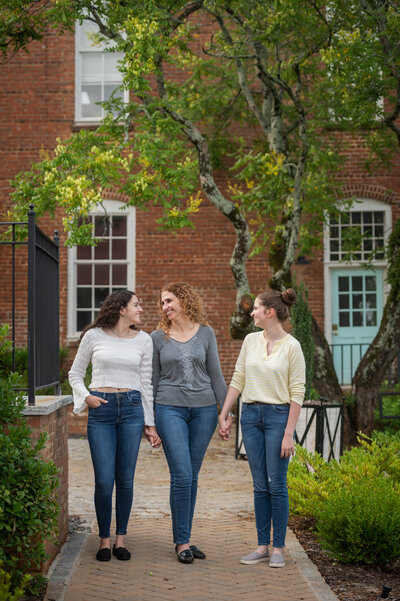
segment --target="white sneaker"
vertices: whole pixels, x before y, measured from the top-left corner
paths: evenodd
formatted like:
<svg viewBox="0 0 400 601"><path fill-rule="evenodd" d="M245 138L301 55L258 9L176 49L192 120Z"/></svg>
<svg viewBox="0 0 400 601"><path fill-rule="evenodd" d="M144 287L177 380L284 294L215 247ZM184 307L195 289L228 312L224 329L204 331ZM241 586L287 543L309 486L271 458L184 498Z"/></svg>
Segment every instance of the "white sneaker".
<svg viewBox="0 0 400 601"><path fill-rule="evenodd" d="M240 563L248 565L257 564L263 561L267 561L269 557L269 552L267 551L264 553L259 553L255 551L240 559Z"/></svg>

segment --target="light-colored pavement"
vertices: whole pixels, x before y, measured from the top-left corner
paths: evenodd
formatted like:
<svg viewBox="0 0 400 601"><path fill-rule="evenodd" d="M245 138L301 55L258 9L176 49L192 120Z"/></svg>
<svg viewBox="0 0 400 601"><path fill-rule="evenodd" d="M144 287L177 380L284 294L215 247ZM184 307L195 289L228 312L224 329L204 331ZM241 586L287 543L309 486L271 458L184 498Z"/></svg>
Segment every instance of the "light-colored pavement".
<svg viewBox="0 0 400 601"><path fill-rule="evenodd" d="M79 516L92 532L74 533L51 569L46 601L88 601L100 599L115 601L187 600L194 601L240 600L253 601L338 601L336 597L307 557L292 532L288 532L285 569L271 569L266 562L253 566L240 565L239 558L254 549L256 544L251 479L247 461L235 459L234 442L224 443L215 435L210 445L200 474L199 487L192 541L208 554L206 561L196 560L192 565L182 565L177 561L172 541L169 504L169 473L162 449L152 449L146 440L142 441L135 478L134 505L126 541L127 547L134 553L130 562L120 562L113 558L110 563L102 564L95 560L98 543L97 527L94 518L93 495L93 472L86 438L69 440L70 462L70 516Z"/></svg>

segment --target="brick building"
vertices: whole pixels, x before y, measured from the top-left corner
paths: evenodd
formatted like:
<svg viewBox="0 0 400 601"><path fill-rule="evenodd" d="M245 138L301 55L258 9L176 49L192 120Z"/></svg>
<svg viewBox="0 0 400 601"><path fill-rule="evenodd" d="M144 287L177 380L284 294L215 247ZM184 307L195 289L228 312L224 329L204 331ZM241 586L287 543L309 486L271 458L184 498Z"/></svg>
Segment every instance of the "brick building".
<svg viewBox="0 0 400 601"><path fill-rule="evenodd" d="M63 346L73 346L84 324L90 321L103 298L114 288L127 287L136 291L144 308L144 329L151 332L158 320L156 301L160 286L168 281L181 280L188 281L197 288L205 301L209 321L216 331L224 374L229 380L241 343L230 338L228 326L235 299L235 289L229 263L235 237L232 225L206 200L195 218L196 229L173 234L157 230L155 221L159 215L156 209L141 212L133 208L121 213L119 209L126 199L110 193L104 200L111 216L113 228L105 231L98 216L96 223L104 236L104 243L97 248L66 249L60 215L40 220L40 225L50 236L56 227L61 232L60 295L60 339ZM50 32L44 39L29 46L29 54L20 52L0 68L0 153L0 206L3 219L10 204L10 179L39 159L41 149L53 149L57 138L65 139L81 127L93 127L101 116L101 109L94 103L107 96L118 83L116 57L91 47L82 29L77 28L75 35ZM377 331L386 293L385 261L377 259L374 270L368 272L357 265L341 263L341 231L345 224L337 223L326 233L324 249L296 267L299 278L309 287L311 308L331 344L369 343ZM372 245L379 249L386 240L392 225L400 216L400 154L396 153L393 169L367 174L361 167L367 152L358 139L348 140L349 157L345 176L344 197L356 197L359 201L351 211L350 221L372 234L365 246L366 254ZM18 344L26 345L26 263L25 248L17 250L17 318L16 331ZM3 292L0 313L0 321L10 321L10 248L1 247L1 287ZM248 274L252 292L263 291L270 273L265 255L261 255L248 261ZM341 359L338 354L337 367L345 384L352 376L347 370L348 358Z"/></svg>

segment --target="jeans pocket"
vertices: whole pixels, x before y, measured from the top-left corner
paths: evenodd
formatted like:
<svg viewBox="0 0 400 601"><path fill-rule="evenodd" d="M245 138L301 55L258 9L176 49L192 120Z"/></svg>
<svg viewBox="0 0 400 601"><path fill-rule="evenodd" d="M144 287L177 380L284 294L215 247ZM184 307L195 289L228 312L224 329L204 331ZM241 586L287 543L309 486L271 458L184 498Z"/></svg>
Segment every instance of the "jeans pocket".
<svg viewBox="0 0 400 601"><path fill-rule="evenodd" d="M137 406L142 404L141 395L140 391L133 390L135 391L129 391L129 399L131 404Z"/></svg>

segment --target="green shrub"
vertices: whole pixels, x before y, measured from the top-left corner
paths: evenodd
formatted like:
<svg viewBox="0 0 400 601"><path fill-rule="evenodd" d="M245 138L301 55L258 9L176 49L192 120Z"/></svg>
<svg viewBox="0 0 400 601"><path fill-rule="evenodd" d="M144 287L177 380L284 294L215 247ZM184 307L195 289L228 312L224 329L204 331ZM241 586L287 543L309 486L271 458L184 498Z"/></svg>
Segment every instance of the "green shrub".
<svg viewBox="0 0 400 601"><path fill-rule="evenodd" d="M350 487L360 480L377 478L383 475L388 477L392 484L400 483L400 440L398 436L394 436L375 434L373 439L360 434L358 438L359 445L344 453L339 461L333 460L327 462L317 453L312 453L297 445L296 454L290 464L288 474L288 481L290 505L292 513L306 516L313 518L331 495L345 487Z"/></svg>
<svg viewBox="0 0 400 601"><path fill-rule="evenodd" d="M23 598L25 589L29 582L30 578L28 575L23 578L21 582L21 586L12 592L11 589L11 576L6 572L0 568L0 601L18 601Z"/></svg>
<svg viewBox="0 0 400 601"><path fill-rule="evenodd" d="M32 431L22 415L25 402L21 394L14 391L12 387L18 384L18 376L11 374L7 376L0 374L0 553L0 560L11 577L11 584L15 589L21 585L25 574L38 569L46 558L44 540L53 540L57 529L57 517L59 509L56 501L57 469L53 463L44 461L41 455L47 435L43 433L37 442L33 443L31 437ZM37 574L32 577L29 588L33 593L41 586L43 578ZM3 327L0 332L0 354L8 344L4 337L7 332Z"/></svg>
<svg viewBox="0 0 400 601"><path fill-rule="evenodd" d="M368 564L383 564L400 557L400 487L395 487L390 478L382 476L372 479L364 478L353 483L351 487L344 487L333 492L319 509L317 519L317 526L318 536L323 546L337 559L347 562L360 562Z"/></svg>

